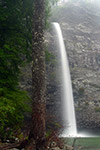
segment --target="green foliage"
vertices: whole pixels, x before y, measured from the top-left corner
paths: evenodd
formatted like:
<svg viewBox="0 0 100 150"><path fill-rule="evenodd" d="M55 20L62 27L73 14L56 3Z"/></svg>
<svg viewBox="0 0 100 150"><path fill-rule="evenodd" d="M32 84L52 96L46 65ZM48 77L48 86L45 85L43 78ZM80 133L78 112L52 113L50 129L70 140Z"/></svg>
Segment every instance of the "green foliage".
<svg viewBox="0 0 100 150"><path fill-rule="evenodd" d="M32 38L32 24L33 4L33 0L27 0L21 1L23 0L17 0L13 1L13 0L10 1L6 0L4 1L0 0L0 87L7 87L11 89L14 89L18 83L19 75L20 71L20 67L25 61L29 61L31 60ZM49 16L51 5L57 0L46 0L45 24L47 24L47 19ZM49 57L46 51L47 61L49 61Z"/></svg>
<svg viewBox="0 0 100 150"><path fill-rule="evenodd" d="M49 137L53 132L57 132L63 127L57 122L53 122L49 123L48 129L46 133L46 137Z"/></svg>
<svg viewBox="0 0 100 150"><path fill-rule="evenodd" d="M16 130L21 127L22 123L24 119L24 112L30 111L29 110L27 103L29 100L28 96L27 96L26 92L23 92L17 89L18 82L19 80L20 68L24 63L31 60L31 50L32 44L31 39L32 41L32 14L33 8L32 3L33 5L33 0L27 1L29 0L23 0L25 1L19 0L8 0L2 1L4 0L0 0L0 138L5 139L11 137L15 130Z"/></svg>
<svg viewBox="0 0 100 150"><path fill-rule="evenodd" d="M55 56L47 50L45 50L45 59L46 63L53 62L55 60Z"/></svg>
<svg viewBox="0 0 100 150"><path fill-rule="evenodd" d="M23 122L24 116L24 112L29 111L30 111L29 106L27 103L27 102L29 99L26 93L27 92L17 91L19 90L13 91L8 91L8 89L4 89L0 88L0 135L2 139L5 139L10 137L14 131L15 131L21 127Z"/></svg>
<svg viewBox="0 0 100 150"><path fill-rule="evenodd" d="M12 136L13 132L19 128L21 127L24 117L24 112L30 111L29 110L27 103L29 99L26 93L19 90L18 89L18 84L20 72L20 67L27 62L31 61L32 41L32 25L33 7L34 1L32 0L0 0L0 137L4 139L8 137ZM45 23L46 25L47 23L47 18L49 17L50 9L50 5L51 1L47 0L46 0ZM46 61L50 61L51 57L53 58L52 54L47 53L46 51Z"/></svg>
<svg viewBox="0 0 100 150"><path fill-rule="evenodd" d="M23 1L21 0L10 1L6 0L4 1L0 0L0 87L6 87L12 89L14 89L18 83L19 74L20 70L20 66L24 63L23 62L30 60L31 56L31 49L32 45L31 42L32 36L31 32L32 26L32 9L33 11L32 2L33 4L32 0L28 1L28 0ZM27 4L27 8L26 6Z"/></svg>
<svg viewBox="0 0 100 150"><path fill-rule="evenodd" d="M60 0L46 0L45 14L45 25L46 29L49 28L50 23L48 18L51 16L51 9L53 5L58 4L56 3Z"/></svg>
<svg viewBox="0 0 100 150"><path fill-rule="evenodd" d="M100 112L100 107L96 107L94 108L95 112Z"/></svg>

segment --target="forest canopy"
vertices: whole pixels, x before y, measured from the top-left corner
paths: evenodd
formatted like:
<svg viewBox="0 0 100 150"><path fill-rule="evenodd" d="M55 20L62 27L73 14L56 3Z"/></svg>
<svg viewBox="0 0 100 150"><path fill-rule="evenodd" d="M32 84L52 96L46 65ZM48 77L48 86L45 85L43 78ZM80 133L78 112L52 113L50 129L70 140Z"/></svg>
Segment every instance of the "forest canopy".
<svg viewBox="0 0 100 150"><path fill-rule="evenodd" d="M34 1L32 0L4 0L0 0L0 115L0 138L3 140L11 136L14 131L21 127L22 123L24 119L24 112L28 111L30 110L27 104L30 99L26 91L21 91L18 85L19 82L20 68L32 60L31 56L32 50L32 24L35 24L32 21L34 6ZM45 29L48 25L48 18L50 15L50 10L51 6L58 0L46 0L45 19ZM6 130L6 135L5 133Z"/></svg>

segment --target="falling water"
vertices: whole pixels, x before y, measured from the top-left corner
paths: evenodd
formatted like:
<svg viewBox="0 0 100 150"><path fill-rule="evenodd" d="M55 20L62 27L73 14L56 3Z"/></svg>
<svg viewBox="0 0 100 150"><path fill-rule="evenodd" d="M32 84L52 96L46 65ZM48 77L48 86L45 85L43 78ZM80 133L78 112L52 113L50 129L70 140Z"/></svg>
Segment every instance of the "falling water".
<svg viewBox="0 0 100 150"><path fill-rule="evenodd" d="M65 136L63 137L70 136L76 136L77 132L76 123L75 113L73 97L71 81L70 73L69 68L68 60L65 47L64 43L61 29L59 24L57 23L53 23L53 26L56 33L57 39L57 44L59 47L60 54L61 60L61 75L62 89L62 93L63 109L63 114L64 126L64 130L61 136Z"/></svg>

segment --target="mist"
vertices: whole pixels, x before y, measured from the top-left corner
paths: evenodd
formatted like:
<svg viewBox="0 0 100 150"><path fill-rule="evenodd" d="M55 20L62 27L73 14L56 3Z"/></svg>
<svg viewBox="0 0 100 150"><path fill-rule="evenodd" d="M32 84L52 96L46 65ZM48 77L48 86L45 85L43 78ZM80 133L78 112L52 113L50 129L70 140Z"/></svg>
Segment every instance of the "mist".
<svg viewBox="0 0 100 150"><path fill-rule="evenodd" d="M58 3L58 5L61 5L66 3L69 2L82 3L90 3L99 4L100 6L100 0L59 0Z"/></svg>

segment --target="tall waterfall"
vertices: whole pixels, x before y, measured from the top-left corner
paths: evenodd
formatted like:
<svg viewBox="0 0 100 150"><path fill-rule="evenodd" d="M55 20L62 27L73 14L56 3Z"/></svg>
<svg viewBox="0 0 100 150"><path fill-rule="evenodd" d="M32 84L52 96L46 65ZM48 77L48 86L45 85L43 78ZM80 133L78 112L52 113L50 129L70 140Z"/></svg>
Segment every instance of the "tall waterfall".
<svg viewBox="0 0 100 150"><path fill-rule="evenodd" d="M61 29L59 24L57 23L52 23L53 25L53 27L56 33L55 32L57 39L57 44L59 48L60 53L61 65L61 75L62 91L62 95L63 114L64 126L64 130L61 136L65 136L63 137L70 136L75 136L77 133L76 121L75 114L74 103L72 89L70 73L69 68L68 60L65 47L64 43Z"/></svg>

